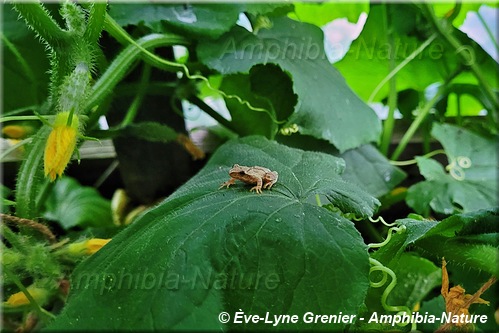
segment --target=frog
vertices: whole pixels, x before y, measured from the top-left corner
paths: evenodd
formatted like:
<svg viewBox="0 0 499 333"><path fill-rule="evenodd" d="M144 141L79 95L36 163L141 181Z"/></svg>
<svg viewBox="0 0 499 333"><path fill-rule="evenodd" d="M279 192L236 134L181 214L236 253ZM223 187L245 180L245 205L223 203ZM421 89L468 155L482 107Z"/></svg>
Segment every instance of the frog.
<svg viewBox="0 0 499 333"><path fill-rule="evenodd" d="M229 188L229 186L234 184L236 180L242 181L248 184L257 184L249 190L254 192L261 195L263 185L263 189L270 189L277 182L278 178L278 171L272 171L268 168L257 166L247 167L249 166L242 166L238 164L234 164L229 171L230 178L227 182L222 183L219 189L223 187Z"/></svg>

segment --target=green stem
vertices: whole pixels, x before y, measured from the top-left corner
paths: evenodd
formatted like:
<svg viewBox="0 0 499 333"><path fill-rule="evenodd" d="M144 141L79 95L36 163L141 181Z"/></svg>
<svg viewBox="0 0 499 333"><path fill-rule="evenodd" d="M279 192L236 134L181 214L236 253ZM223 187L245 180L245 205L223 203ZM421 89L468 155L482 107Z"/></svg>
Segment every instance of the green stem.
<svg viewBox="0 0 499 333"><path fill-rule="evenodd" d="M117 23L108 15L106 13L105 25L105 29L116 39L121 42L126 41L125 43L134 45L137 48L143 53L144 60L148 61L151 65L167 71L176 72L185 69L185 65L177 63L173 61L166 60L148 51L147 48L152 48L160 46L183 45L189 45L188 41L184 38L180 36L171 34L167 35L152 34L150 35L154 39L161 38L158 36L166 37L168 41L165 45L149 46L142 45L136 41ZM144 40L147 36L140 39Z"/></svg>
<svg viewBox="0 0 499 333"><path fill-rule="evenodd" d="M388 107L389 109L387 117L383 125L383 131L380 146L380 150L383 155L387 156L389 147L391 142L392 135L395 124L395 112L397 105L397 100L396 77L394 73L389 80L389 84ZM390 74L394 71L395 65L395 56L396 58L392 26L391 21L390 14L387 8L387 4L384 4L384 18L385 29L388 33L388 40L390 47L393 53L389 57L389 68Z"/></svg>
<svg viewBox="0 0 499 333"><path fill-rule="evenodd" d="M7 116L5 117L0 117L0 123L2 123L12 121L20 121L33 120L37 120L41 121L41 117L39 116ZM42 116L47 119L45 120L52 119L56 116Z"/></svg>
<svg viewBox="0 0 499 333"><path fill-rule="evenodd" d="M376 87L371 94L368 100L368 103L372 103L377 94L382 87L394 76L402 69L411 61L417 56L436 39L437 35L436 33L431 36L412 53L390 72Z"/></svg>
<svg viewBox="0 0 499 333"><path fill-rule="evenodd" d="M19 239L17 234L14 233L10 228L3 224L1 225L2 235L8 242L9 242L11 246L19 252L26 255L28 252L28 250L22 243ZM2 267L4 267L3 264Z"/></svg>
<svg viewBox="0 0 499 333"><path fill-rule="evenodd" d="M175 45L182 44L186 40L180 37L174 35L152 34L144 37L136 41L124 49L109 66L105 72L93 86L91 91L90 96L86 102L84 109L87 111L104 100L106 96L110 94L114 88L126 74L131 65L141 56L146 48L151 48ZM165 65L160 67L165 70ZM168 68L172 71L172 66ZM174 71L178 71L177 66Z"/></svg>
<svg viewBox="0 0 499 333"><path fill-rule="evenodd" d="M462 63L470 68L479 82L483 89L485 94L489 100L489 102L493 105L495 110L499 110L499 103L497 100L495 93L488 83L476 61L475 57L476 57L471 46L461 44L459 40L452 34L452 27L445 29L436 16L431 5L423 2L423 11L438 33L452 47L462 60Z"/></svg>
<svg viewBox="0 0 499 333"><path fill-rule="evenodd" d="M44 181L43 172L43 157L46 141L52 129L50 126L44 125L38 131L34 137L28 153L19 170L16 186L16 216L29 219L35 219L39 216L37 206L37 199L39 186Z"/></svg>
<svg viewBox="0 0 499 333"><path fill-rule="evenodd" d="M201 99L197 96L191 95L187 100L191 103L197 106L202 110L205 112L219 123L225 127L236 133L238 132L233 128L232 123L223 117L217 112L213 109Z"/></svg>
<svg viewBox="0 0 499 333"><path fill-rule="evenodd" d="M14 2L14 7L24 19L28 25L30 27L44 40L51 46L54 48L69 38L69 34L60 28L56 21L52 19L48 12L41 3L37 2L32 3L28 2Z"/></svg>
<svg viewBox="0 0 499 333"><path fill-rule="evenodd" d="M10 270L7 266L3 265L3 273L10 279L14 282L21 292L23 292L28 300L29 300L30 304L35 311L39 314L40 318L44 320L49 319L55 319L55 316L41 307L32 296L16 275L10 271Z"/></svg>
<svg viewBox="0 0 499 333"><path fill-rule="evenodd" d="M103 28L106 15L107 2L103 1L99 1L92 3L90 10L87 27L84 33L84 37L90 45L96 43L100 36Z"/></svg>
<svg viewBox="0 0 499 333"><path fill-rule="evenodd" d="M142 103L143 99L148 87L148 83L150 79L151 71L151 66L148 64L144 64L140 81L140 84L137 93L128 110L121 124L121 127L124 127L133 122L140 107Z"/></svg>
<svg viewBox="0 0 499 333"><path fill-rule="evenodd" d="M408 129L402 138L396 149L391 157L391 160L397 160L406 147L410 140L431 110L436 102L441 98L442 89L440 89L431 100L426 103Z"/></svg>

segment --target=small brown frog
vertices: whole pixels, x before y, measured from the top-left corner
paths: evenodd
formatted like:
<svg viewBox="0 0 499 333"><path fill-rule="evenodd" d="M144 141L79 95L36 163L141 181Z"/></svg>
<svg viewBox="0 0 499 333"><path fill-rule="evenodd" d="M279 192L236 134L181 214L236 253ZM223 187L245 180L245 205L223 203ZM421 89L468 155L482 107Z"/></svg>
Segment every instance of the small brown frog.
<svg viewBox="0 0 499 333"><path fill-rule="evenodd" d="M224 187L224 186L228 188L229 186L234 184L236 180L240 180L248 184L257 184L249 190L251 191L255 190L256 193L261 194L262 192L262 184L264 189L269 189L277 182L278 178L278 173L269 169L263 167L257 166L249 167L236 164L229 170L230 179L222 184L221 184L220 188Z"/></svg>

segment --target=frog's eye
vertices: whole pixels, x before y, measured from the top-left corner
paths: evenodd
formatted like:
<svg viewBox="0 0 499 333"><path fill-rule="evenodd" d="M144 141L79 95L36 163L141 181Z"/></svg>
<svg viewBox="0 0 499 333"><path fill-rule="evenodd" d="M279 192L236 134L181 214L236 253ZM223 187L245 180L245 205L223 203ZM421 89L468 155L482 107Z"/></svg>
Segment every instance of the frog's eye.
<svg viewBox="0 0 499 333"><path fill-rule="evenodd" d="M240 171L239 173L240 175L244 175L245 173L245 171Z"/></svg>

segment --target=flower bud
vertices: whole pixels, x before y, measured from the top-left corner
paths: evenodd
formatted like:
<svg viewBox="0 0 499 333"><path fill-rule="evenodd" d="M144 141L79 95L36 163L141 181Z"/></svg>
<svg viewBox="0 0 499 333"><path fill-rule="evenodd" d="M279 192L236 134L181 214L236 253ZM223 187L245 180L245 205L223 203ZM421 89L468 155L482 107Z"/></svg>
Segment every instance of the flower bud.
<svg viewBox="0 0 499 333"><path fill-rule="evenodd" d="M77 116L73 114L71 122L67 121L69 120L70 112L62 112L56 115L54 125L46 143L44 157L44 168L45 176L49 177L51 181L55 180L57 176L61 177L72 156L76 146L77 140L79 121Z"/></svg>

